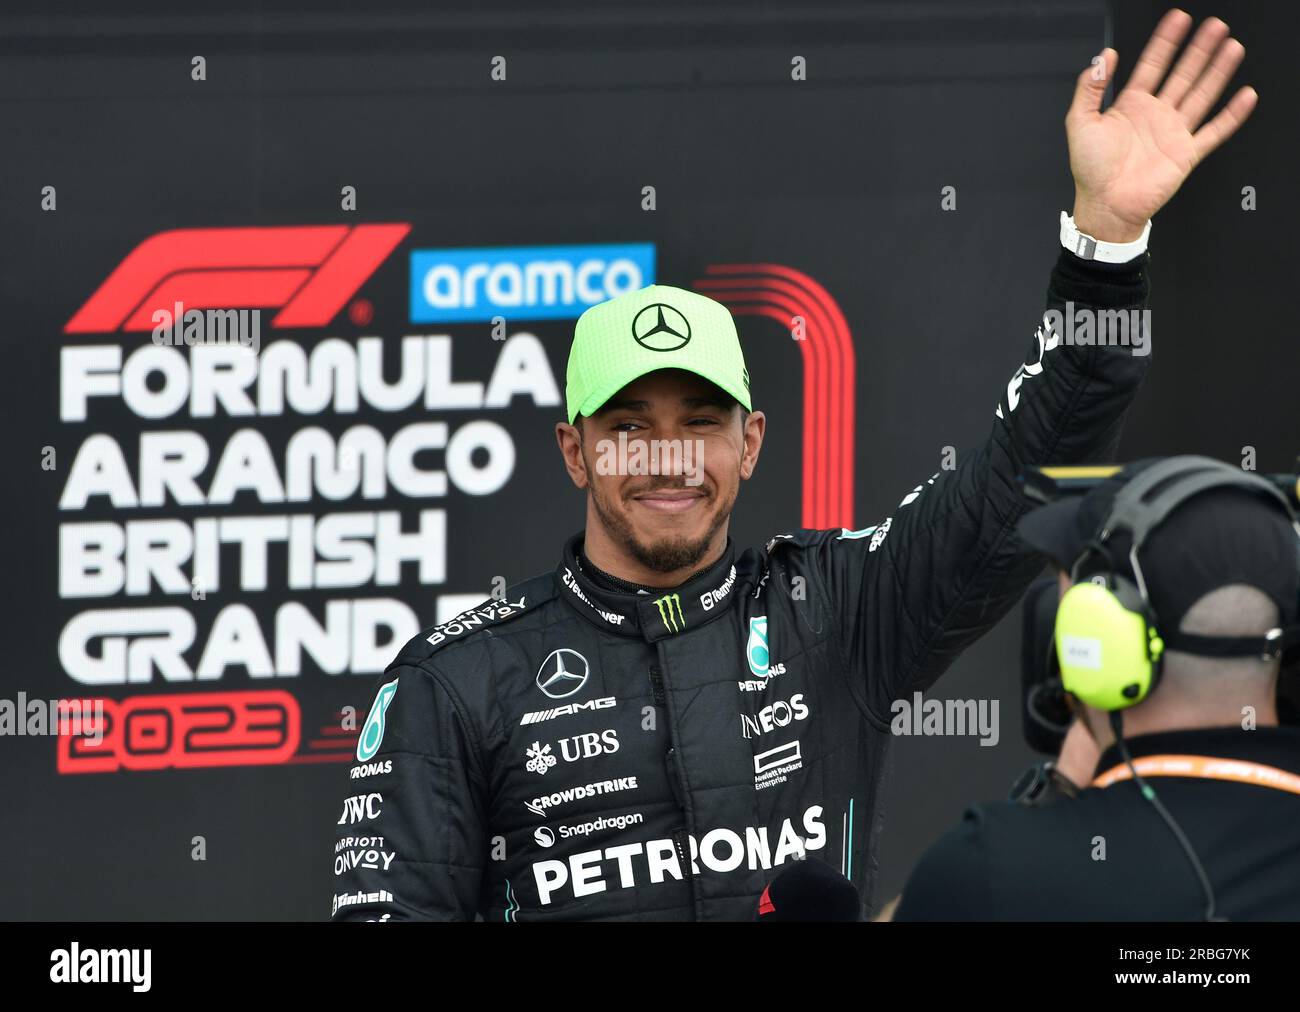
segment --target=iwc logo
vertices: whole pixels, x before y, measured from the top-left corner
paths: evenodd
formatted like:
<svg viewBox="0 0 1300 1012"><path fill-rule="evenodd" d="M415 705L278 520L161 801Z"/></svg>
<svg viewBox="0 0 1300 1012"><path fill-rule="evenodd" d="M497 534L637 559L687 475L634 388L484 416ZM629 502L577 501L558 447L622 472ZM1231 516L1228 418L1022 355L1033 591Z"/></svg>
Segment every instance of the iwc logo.
<svg viewBox="0 0 1300 1012"><path fill-rule="evenodd" d="M687 320L678 310L664 303L653 303L639 311L632 323L632 334L638 344L650 350L668 352L680 349L690 341L691 329Z"/></svg>

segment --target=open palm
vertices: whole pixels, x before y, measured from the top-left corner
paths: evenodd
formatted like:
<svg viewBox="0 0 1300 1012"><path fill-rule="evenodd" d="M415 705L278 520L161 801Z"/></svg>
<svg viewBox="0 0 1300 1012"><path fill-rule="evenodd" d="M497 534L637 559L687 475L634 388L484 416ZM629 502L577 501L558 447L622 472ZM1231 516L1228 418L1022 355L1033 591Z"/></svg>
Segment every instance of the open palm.
<svg viewBox="0 0 1300 1012"><path fill-rule="evenodd" d="M1177 9L1166 14L1150 39L1124 89L1104 113L1100 111L1102 94L1116 67L1118 55L1109 48L1080 78L1066 122L1071 168L1076 184L1075 218L1080 230L1110 241L1129 241L1139 235L1147 221L1168 201L1199 162L1235 132L1251 113L1258 99L1252 88L1241 88L1213 119L1201 125L1244 57L1244 46L1229 37L1228 25L1213 17L1203 24L1159 90L1160 85L1192 22L1190 16Z"/></svg>

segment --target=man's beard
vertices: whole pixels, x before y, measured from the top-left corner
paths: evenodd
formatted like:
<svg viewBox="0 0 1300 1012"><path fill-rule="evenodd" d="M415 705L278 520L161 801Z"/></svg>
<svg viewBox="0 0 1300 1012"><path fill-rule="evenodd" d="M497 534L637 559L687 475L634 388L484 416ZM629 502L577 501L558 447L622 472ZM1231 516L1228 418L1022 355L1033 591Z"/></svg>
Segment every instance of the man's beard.
<svg viewBox="0 0 1300 1012"><path fill-rule="evenodd" d="M609 507L594 485L591 490L596 512L607 531L626 551L642 565L654 572L669 573L698 566L706 554L715 535L728 520L734 501L734 492L728 501L722 503L706 532L696 540L683 537L666 538L649 545L638 539L625 515ZM644 491L681 487L670 483L652 486Z"/></svg>

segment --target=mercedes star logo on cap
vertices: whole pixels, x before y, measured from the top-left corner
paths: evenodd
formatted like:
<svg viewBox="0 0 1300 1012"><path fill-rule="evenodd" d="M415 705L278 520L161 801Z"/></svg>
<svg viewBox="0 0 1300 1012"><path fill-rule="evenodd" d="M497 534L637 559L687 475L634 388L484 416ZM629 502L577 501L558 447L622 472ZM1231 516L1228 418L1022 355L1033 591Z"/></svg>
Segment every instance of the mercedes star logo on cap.
<svg viewBox="0 0 1300 1012"><path fill-rule="evenodd" d="M678 310L664 303L655 303L642 308L633 320L632 327L633 336L639 345L651 350L668 352L680 349L690 341L691 329L687 320Z"/></svg>

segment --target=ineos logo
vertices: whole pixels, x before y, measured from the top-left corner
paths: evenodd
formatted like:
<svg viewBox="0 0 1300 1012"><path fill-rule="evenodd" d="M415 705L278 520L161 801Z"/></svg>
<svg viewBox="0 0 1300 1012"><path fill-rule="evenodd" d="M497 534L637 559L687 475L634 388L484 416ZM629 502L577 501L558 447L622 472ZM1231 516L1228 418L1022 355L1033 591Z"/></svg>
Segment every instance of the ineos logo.
<svg viewBox="0 0 1300 1012"><path fill-rule="evenodd" d="M779 700L764 708L754 715L741 714L743 737L747 739L757 737L788 725L793 721L806 719L809 715L809 708L803 701L804 697L802 693L792 695L789 701Z"/></svg>
<svg viewBox="0 0 1300 1012"><path fill-rule="evenodd" d="M685 317L672 306L662 303L655 303L643 308L632 321L632 333L638 344L650 350L668 352L680 349L690 341L691 327Z"/></svg>

